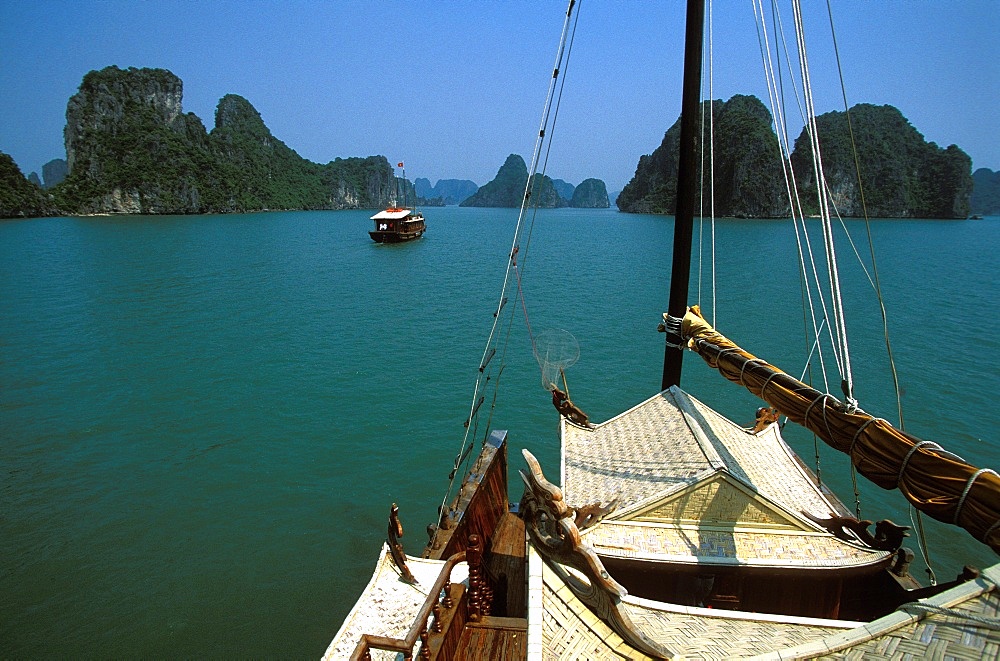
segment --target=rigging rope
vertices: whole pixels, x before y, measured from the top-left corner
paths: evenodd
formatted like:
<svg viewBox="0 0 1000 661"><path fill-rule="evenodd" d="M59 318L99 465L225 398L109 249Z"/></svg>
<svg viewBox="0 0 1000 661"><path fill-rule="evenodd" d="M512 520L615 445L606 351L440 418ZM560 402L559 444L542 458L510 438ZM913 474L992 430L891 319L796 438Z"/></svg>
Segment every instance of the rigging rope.
<svg viewBox="0 0 1000 661"><path fill-rule="evenodd" d="M832 217L836 216L847 239L875 292L883 324L883 331L889 359L900 422L902 429L902 410L898 379L887 331L887 315L877 276L877 266L861 181L859 161L852 127L830 3L826 2L842 95L851 138L862 207L864 211L872 262L872 275L868 271L841 216L825 180L804 36L804 24L800 0L793 0L792 6L800 75L803 86L803 99L799 98L795 77L791 77L792 89L802 115L811 149L822 231L822 241L826 255L826 270L832 305L829 313L820 280L807 226L790 161L791 150L783 108L783 76L775 72L762 0L753 0L754 11L758 26L758 37L779 144L782 148L782 165L793 213L793 221L800 258L800 273L803 289L803 300L808 304L813 321L813 333L816 338L828 318L832 323L827 326L835 361L841 376L841 388L849 405L856 406L845 315L833 238ZM784 42L777 3L773 2L771 15L775 37L774 55L780 55ZM818 329L810 279L805 277L811 271L823 317ZM821 346L819 355L826 392L829 392ZM860 513L860 496L855 485L856 511ZM852 466L852 483L856 484L856 477ZM786 63L791 61L785 47ZM806 267L806 254L811 268Z"/></svg>
<svg viewBox="0 0 1000 661"><path fill-rule="evenodd" d="M469 459L479 425L478 409L485 397L480 395L492 378L493 370L496 369L496 378L493 383L494 391L486 425L488 435L496 403L500 377L503 371L517 305L512 306L504 322L503 313L509 289L515 285L533 347L534 341L530 326L526 303L521 286L521 277L525 269L532 228L537 214L537 201L532 208L532 189L544 174L548 159L548 150L541 159L547 131L549 135L549 151L565 81L565 70L568 64L582 0L569 0L541 118L540 126L533 151L528 177L508 257L504 278L478 371L461 446L449 479L449 484L439 509L439 515L443 515L454 490L456 478L461 464ZM495 368L492 359L498 352L500 356ZM538 167L540 161L544 164L539 174ZM529 220L529 208L534 209Z"/></svg>

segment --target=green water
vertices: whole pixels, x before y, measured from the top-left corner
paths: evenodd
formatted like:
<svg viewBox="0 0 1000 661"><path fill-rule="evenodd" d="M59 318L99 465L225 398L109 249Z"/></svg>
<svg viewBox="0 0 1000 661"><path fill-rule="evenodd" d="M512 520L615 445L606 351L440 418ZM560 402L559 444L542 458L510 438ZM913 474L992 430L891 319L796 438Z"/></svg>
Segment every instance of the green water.
<svg viewBox="0 0 1000 661"><path fill-rule="evenodd" d="M428 234L414 243L383 247L368 240L369 212L311 212L199 217L51 219L0 222L0 657L319 657L371 574L392 502L400 503L408 552L418 553L444 493L499 290L517 213L505 209L428 209ZM998 286L996 278L1000 220L964 222L883 221L872 224L904 398L907 430L941 443L979 466L998 468ZM595 420L607 419L658 391L663 339L655 330L668 288L671 218L566 209L541 213L533 231L523 280L532 328L565 328L580 340L581 358L568 374L573 397ZM804 354L794 240L789 223L728 221L719 228L719 328L753 352L797 374ZM522 322L511 337L494 426L510 430L512 464L528 446L557 480L559 460L556 418L532 358ZM866 410L894 419L877 311L868 294L847 299L858 396ZM687 356L683 387L741 423L750 421L757 403ZM940 577L950 578L963 562L994 563L994 554L963 532L931 522L932 551ZM898 495L864 485L862 496L865 517L907 521ZM823 449L822 473L846 501L854 502L843 460ZM790 442L812 464L813 439L787 430ZM865 285L851 268L844 289Z"/></svg>

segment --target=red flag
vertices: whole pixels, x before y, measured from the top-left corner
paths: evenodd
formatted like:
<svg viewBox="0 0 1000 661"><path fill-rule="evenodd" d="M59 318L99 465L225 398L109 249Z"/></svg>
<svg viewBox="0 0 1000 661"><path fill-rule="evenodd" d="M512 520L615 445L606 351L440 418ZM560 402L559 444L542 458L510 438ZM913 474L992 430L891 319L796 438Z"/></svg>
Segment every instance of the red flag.
<svg viewBox="0 0 1000 661"><path fill-rule="evenodd" d="M401 168L405 167L404 166L403 162L399 162L397 167Z"/></svg>

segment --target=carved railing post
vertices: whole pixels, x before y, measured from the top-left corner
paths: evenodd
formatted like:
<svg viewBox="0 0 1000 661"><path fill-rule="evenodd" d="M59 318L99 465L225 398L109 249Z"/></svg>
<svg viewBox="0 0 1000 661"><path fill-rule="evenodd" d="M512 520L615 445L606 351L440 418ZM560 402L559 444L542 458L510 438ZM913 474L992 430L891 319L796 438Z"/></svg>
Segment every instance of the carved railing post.
<svg viewBox="0 0 1000 661"><path fill-rule="evenodd" d="M449 572L443 587L443 595L440 601L441 605L446 609L450 609L454 606L451 596L451 587L450 574Z"/></svg>
<svg viewBox="0 0 1000 661"><path fill-rule="evenodd" d="M428 629L425 625L420 635L421 647L419 655L420 659L431 659L431 654L429 644L429 634Z"/></svg>
<svg viewBox="0 0 1000 661"><path fill-rule="evenodd" d="M448 614L442 609L452 609L455 604L451 596L452 588L451 573L456 565L467 560L467 553L463 551L453 555L447 560L427 594L427 596L405 638L400 639L363 633L350 658L353 661L371 661L371 649L395 652L403 655L404 661L412 661L414 648L419 640L421 646L418 656L422 659L429 659L432 655L430 639L433 634L444 634L443 619L447 619Z"/></svg>
<svg viewBox="0 0 1000 661"><path fill-rule="evenodd" d="M442 613L442 608L440 604L435 604L432 610L433 616L433 622L431 627L431 631L435 633L442 633L441 617Z"/></svg>
<svg viewBox="0 0 1000 661"><path fill-rule="evenodd" d="M469 616L470 621L478 622L483 614L483 603L482 546L478 535L474 534L469 536L469 544L466 552L469 571L469 584L470 594L468 602Z"/></svg>

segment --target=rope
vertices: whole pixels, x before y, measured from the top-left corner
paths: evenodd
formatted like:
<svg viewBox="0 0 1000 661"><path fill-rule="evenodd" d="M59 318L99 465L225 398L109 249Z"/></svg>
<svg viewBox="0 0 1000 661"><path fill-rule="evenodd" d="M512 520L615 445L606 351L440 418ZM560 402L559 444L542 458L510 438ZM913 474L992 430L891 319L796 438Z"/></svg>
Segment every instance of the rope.
<svg viewBox="0 0 1000 661"><path fill-rule="evenodd" d="M943 615L963 619L993 630L1000 630L1000 618L992 618L953 608L938 606L921 602L910 602L902 604L899 608L900 611L908 612Z"/></svg>
<svg viewBox="0 0 1000 661"><path fill-rule="evenodd" d="M986 531L983 536L983 540L988 539L991 534L1000 526L1000 519L991 526Z"/></svg>
<svg viewBox="0 0 1000 661"><path fill-rule="evenodd" d="M746 387L746 385L743 379L743 375L747 365L754 364L759 364L765 362L759 359L755 359L751 360L745 361L741 367L740 374L740 378L739 382L741 386Z"/></svg>
<svg viewBox="0 0 1000 661"><path fill-rule="evenodd" d="M847 454L851 457L852 463L854 462L853 453L855 445L861 434L870 424L874 422L878 419L873 416L863 423L855 434L850 445L849 449Z"/></svg>
<svg viewBox="0 0 1000 661"><path fill-rule="evenodd" d="M903 475L912 456L921 446L929 445L934 447L934 449L942 450L941 446L932 441L924 440L917 443L909 450L901 464L897 479L897 488L901 488L901 486Z"/></svg>
<svg viewBox="0 0 1000 661"><path fill-rule="evenodd" d="M958 525L959 518L967 497L974 483L979 476L985 473L991 474L997 476L998 474L993 469L983 468L975 472L969 479L958 503L953 521L953 525Z"/></svg>
<svg viewBox="0 0 1000 661"><path fill-rule="evenodd" d="M551 77L543 109L542 116L520 209L498 302L485 347L479 364L483 365L489 355L499 347L500 360L496 362L497 378L493 385L494 393L487 423L491 422L496 402L500 376L505 365L505 358L513 326L513 319L517 306L512 306L505 325L502 313L512 278L516 283L518 294L528 327L529 337L532 337L523 290L521 286L521 277L525 268L531 232L537 212L537 203L534 207L534 214L527 220L532 188L535 182L547 129L554 130L565 79L565 74L560 81L560 70L564 70L568 63L582 0L569 0ZM491 379L494 367L492 362L488 372L477 372L468 419L470 423L465 429L458 457L460 463L472 455L467 450L470 437L474 439L478 429L477 409L481 391ZM443 513L454 489L457 470L453 470L449 477L449 484L439 509ZM527 226L527 238L522 250L521 240ZM520 267L517 262L519 252L521 256ZM545 164L549 157L546 151Z"/></svg>
<svg viewBox="0 0 1000 661"><path fill-rule="evenodd" d="M857 471L855 467L855 461L853 453L856 444L862 433L869 425L878 419L873 416L863 423L853 437L847 453L851 461L850 467L853 489L855 500L855 508L856 516L859 520L862 519L860 493L857 480Z"/></svg>
<svg viewBox="0 0 1000 661"><path fill-rule="evenodd" d="M822 348L818 341L824 325L829 317L822 288L818 287L819 277L794 174L790 160L792 149L788 138L787 123L784 112L783 91L779 98L778 93L783 77L776 74L771 58L771 49L768 41L763 8L759 0L753 3L755 17L758 22L758 41L767 83L770 106L775 119L782 156L781 161L786 190L791 206L800 268L799 273L804 298L808 303L809 314L812 320L813 334L817 339L818 353L825 391L829 391ZM823 314L823 322L817 327L817 314L807 268L807 254L813 277L817 283L817 292ZM772 14L774 18L776 35L782 35L784 31L780 27L780 14L776 6L772 4ZM804 124L806 116L793 78L792 89ZM787 62L792 61L787 52L787 44L781 39ZM802 226L800 233L799 222Z"/></svg>
<svg viewBox="0 0 1000 661"><path fill-rule="evenodd" d="M714 141L714 40L712 2L709 2L709 42L710 52L709 61L710 65L709 122L710 142L711 148L709 153L710 175L709 179L710 185L710 194L711 264L712 310L711 324L717 324L716 309L717 297L715 229L715 205L714 184L715 178Z"/></svg>
<svg viewBox="0 0 1000 661"><path fill-rule="evenodd" d="M709 90L707 104L703 102L700 108L701 123L700 127L701 133L700 149L701 181L699 203L698 269L697 302L702 308L702 281L705 268L704 251L704 193L705 167L705 144L708 143L709 177L710 270L711 278L711 312L709 318L710 323L716 324L717 283L716 270L717 258L715 237L714 154L714 54L713 3L708 0L708 35L709 55L705 64L708 71ZM705 111L708 106L708 139L705 141ZM702 83L702 99L705 99L703 76Z"/></svg>
<svg viewBox="0 0 1000 661"><path fill-rule="evenodd" d="M921 512L911 504L909 508L911 521L918 534L918 547L925 565L925 569L930 585L937 585L937 579L930 560L929 553L929 548L927 544L926 535Z"/></svg>

